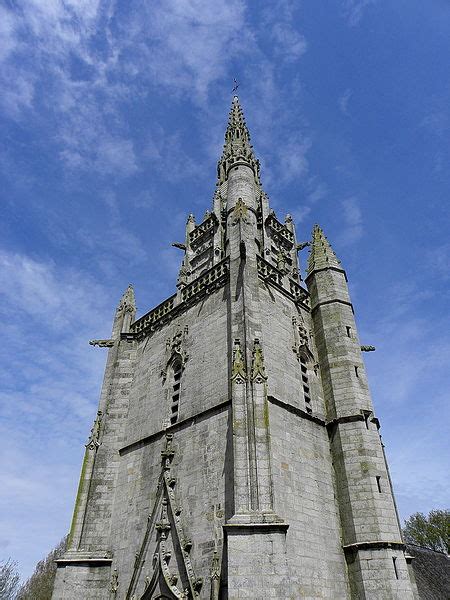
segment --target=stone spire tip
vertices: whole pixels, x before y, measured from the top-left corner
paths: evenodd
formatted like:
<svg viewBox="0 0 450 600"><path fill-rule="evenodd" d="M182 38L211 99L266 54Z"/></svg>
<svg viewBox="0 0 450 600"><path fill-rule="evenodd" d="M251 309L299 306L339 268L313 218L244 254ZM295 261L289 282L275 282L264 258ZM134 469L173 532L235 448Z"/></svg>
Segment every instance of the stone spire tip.
<svg viewBox="0 0 450 600"><path fill-rule="evenodd" d="M321 227L317 224L315 224L312 231L312 237L311 248L308 261L308 267L307 271L309 275L316 270L332 267L342 269L341 264L324 233Z"/></svg>
<svg viewBox="0 0 450 600"><path fill-rule="evenodd" d="M250 142L250 134L244 118L244 114L237 95L234 95L232 100L225 137L224 147L222 156L218 164L218 181L220 185L227 180L229 167L238 162L243 162L248 163L255 173L255 178L258 184L260 183L259 178L259 173L260 165L254 154L253 148Z"/></svg>

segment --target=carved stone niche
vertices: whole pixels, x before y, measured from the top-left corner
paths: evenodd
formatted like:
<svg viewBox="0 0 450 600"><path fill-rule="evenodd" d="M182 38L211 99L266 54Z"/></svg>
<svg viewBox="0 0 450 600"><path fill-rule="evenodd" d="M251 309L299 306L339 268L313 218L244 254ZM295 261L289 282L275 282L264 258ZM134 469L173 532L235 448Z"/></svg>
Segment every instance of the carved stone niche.
<svg viewBox="0 0 450 600"><path fill-rule="evenodd" d="M188 332L188 327L186 324L183 328L179 327L176 328L174 335L166 340L166 344L164 364L161 370L161 376L164 382L166 381L168 368L176 359L180 360L182 369L184 369L187 359L188 361L189 356L186 351L186 340Z"/></svg>

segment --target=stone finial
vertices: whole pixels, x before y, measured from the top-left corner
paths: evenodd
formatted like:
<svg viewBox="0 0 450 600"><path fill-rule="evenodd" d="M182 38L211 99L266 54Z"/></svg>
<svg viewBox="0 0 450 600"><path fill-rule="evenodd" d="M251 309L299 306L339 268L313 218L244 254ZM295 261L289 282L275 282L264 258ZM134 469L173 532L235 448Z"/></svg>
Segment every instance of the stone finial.
<svg viewBox="0 0 450 600"><path fill-rule="evenodd" d="M315 225L312 233L311 250L309 256L307 273L310 274L316 270L332 267L342 269L341 263L337 257L326 237L322 229L317 225Z"/></svg>
<svg viewBox="0 0 450 600"><path fill-rule="evenodd" d="M258 383L262 383L267 380L267 376L265 371L263 351L260 342L258 338L255 338L254 343L252 357L252 366L251 377L252 381Z"/></svg>
<svg viewBox="0 0 450 600"><path fill-rule="evenodd" d="M253 169L257 183L259 184L260 165L254 154L253 147L250 142L250 136L239 101L238 97L234 95L229 116L228 124L225 135L225 142L221 159L218 164L218 174L219 184L223 183L227 180L228 170L236 161L245 162Z"/></svg>
<svg viewBox="0 0 450 600"><path fill-rule="evenodd" d="M244 383L247 377L245 365L244 360L241 349L240 340L236 338L234 342L233 355L232 370L231 379L237 383Z"/></svg>

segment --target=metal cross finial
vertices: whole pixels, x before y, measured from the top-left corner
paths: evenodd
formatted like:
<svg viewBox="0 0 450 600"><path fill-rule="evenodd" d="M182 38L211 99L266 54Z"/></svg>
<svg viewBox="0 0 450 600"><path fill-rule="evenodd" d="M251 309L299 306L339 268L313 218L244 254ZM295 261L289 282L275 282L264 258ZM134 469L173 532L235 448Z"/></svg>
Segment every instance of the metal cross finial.
<svg viewBox="0 0 450 600"><path fill-rule="evenodd" d="M238 82L237 81L235 77L233 80L234 86L232 90L232 93L236 92L239 86Z"/></svg>

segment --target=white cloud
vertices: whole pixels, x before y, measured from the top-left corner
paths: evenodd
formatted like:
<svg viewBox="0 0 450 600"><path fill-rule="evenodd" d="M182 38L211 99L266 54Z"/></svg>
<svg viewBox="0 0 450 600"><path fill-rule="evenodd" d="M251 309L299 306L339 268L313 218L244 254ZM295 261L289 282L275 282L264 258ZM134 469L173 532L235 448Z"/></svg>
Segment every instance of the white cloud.
<svg viewBox="0 0 450 600"><path fill-rule="evenodd" d="M343 0L343 8L344 14L347 19L350 26L354 26L358 25L363 17L365 10L369 7L376 4L378 0Z"/></svg>
<svg viewBox="0 0 450 600"><path fill-rule="evenodd" d="M306 192L303 198L302 197L300 206L294 210L293 209L292 215L296 223L302 223L310 214L314 206L328 196L328 187L323 182L319 181L314 177L309 177L306 183L305 188Z"/></svg>
<svg viewBox="0 0 450 600"><path fill-rule="evenodd" d="M340 202L343 210L344 227L339 236L339 243L342 245L350 245L358 241L362 237L364 229L361 209L358 201L356 197L350 197Z"/></svg>
<svg viewBox="0 0 450 600"><path fill-rule="evenodd" d="M29 575L36 562L43 557L43 548L51 549L69 527L71 510L77 481L73 473L78 471L84 443L97 403L105 353L89 347L87 341L93 337L107 337L110 333L112 310L109 293L85 272L59 267L56 263L2 250L0 254L0 288L3 292L0 307L4 343L0 349L0 378L3 382L0 397L1 427L0 434L3 443L0 450L2 469L0 476L0 546L8 545L8 553L21 560L20 567L24 575ZM26 541L31 537L40 542L31 546Z"/></svg>

